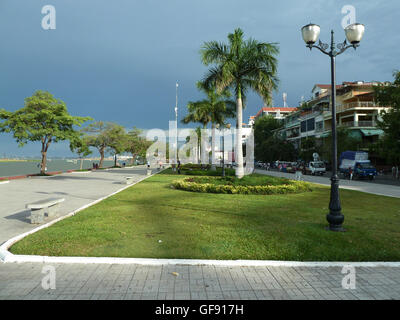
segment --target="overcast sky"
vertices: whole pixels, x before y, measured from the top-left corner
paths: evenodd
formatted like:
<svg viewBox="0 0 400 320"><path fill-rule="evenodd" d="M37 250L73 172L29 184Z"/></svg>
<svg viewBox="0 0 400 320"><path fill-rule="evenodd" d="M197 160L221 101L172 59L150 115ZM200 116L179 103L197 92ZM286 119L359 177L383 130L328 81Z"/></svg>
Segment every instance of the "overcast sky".
<svg viewBox="0 0 400 320"><path fill-rule="evenodd" d="M23 106L24 98L33 94L38 89L47 90L66 103L71 115L90 116L97 120L114 121L128 128L135 126L143 129L158 128L167 129L169 120L174 120L175 90L175 81L179 81L179 118L184 117L186 101L201 99L202 95L197 91L195 83L202 78L207 69L200 61L199 50L203 42L212 40L225 41L228 34L238 27L243 29L246 37L252 37L260 41L279 43L279 90L274 95L274 106L283 106L282 93L287 92L289 106L297 106L302 96L309 99L314 83L330 83L329 58L316 50L310 52L304 45L300 31L302 26L311 22L321 25L321 39L328 43L331 29L335 31L337 43L342 42L345 37L341 24L344 16L341 11L344 5L353 5L356 9L356 21L365 24L366 29L364 38L359 49L347 51L337 59L337 81L375 80L380 81L392 80L392 72L400 67L399 54L400 32L399 14L400 4L398 0L367 0L352 1L330 0L292 0L278 1L256 0L112 0L0 0L0 108L15 110ZM9 135L0 134L0 155L39 155L40 151L34 143L20 149ZM56 30L42 30L42 7L49 4L56 8ZM262 105L260 98L255 94L250 96L244 114L245 121L257 112ZM49 156L70 155L65 143L49 148Z"/></svg>

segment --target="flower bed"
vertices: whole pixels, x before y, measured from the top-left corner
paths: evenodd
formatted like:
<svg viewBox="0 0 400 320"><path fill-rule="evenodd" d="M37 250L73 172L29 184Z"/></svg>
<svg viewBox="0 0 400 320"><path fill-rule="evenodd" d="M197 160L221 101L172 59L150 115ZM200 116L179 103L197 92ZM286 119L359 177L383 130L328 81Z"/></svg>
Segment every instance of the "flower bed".
<svg viewBox="0 0 400 320"><path fill-rule="evenodd" d="M205 193L241 194L269 195L307 192L312 191L311 184L306 182L266 176L250 175L240 179L233 177L191 177L181 180L172 181L172 186L173 188L187 191Z"/></svg>

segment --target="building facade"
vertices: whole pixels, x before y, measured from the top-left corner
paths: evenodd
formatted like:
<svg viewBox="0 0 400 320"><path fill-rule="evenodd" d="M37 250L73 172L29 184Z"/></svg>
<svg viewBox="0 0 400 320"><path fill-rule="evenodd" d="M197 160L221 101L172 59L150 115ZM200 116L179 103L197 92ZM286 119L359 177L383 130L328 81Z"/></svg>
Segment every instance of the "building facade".
<svg viewBox="0 0 400 320"><path fill-rule="evenodd" d="M337 127L345 127L349 129L351 135L359 139L362 144L375 142L384 132L377 127L377 120L380 120L380 112L389 108L384 106L378 106L375 101L373 87L385 83L373 82L345 82L341 85L337 85L337 97L336 101L337 110L336 115ZM289 114L284 119L284 127L278 132L282 137L292 142L296 147L300 147L301 143L301 139L309 137L322 138L326 137L330 134L332 126L331 101L331 85L316 84L312 90L312 98L307 102L305 107Z"/></svg>
<svg viewBox="0 0 400 320"><path fill-rule="evenodd" d="M276 119L282 120L289 114L297 110L297 108L287 107L262 107L257 113L255 116L250 117L250 119L249 124L252 119L252 123L254 124L255 120L260 117L263 116L268 115L272 116Z"/></svg>

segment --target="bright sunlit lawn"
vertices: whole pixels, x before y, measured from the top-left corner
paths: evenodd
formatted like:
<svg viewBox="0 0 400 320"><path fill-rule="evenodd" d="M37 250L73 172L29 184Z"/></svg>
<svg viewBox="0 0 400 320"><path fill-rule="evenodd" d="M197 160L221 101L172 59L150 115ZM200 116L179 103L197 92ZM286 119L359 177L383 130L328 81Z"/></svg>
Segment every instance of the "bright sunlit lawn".
<svg viewBox="0 0 400 320"><path fill-rule="evenodd" d="M341 199L347 232L337 233L326 231L329 196L329 188L316 185L313 192L282 195L240 195L196 193L171 189L170 182L183 177L167 173L152 177L71 217L27 237L13 246L10 251L15 254L30 254L52 256L73 256L214 259L300 260L305 261L400 261L400 199L379 196L353 191L341 190Z"/></svg>

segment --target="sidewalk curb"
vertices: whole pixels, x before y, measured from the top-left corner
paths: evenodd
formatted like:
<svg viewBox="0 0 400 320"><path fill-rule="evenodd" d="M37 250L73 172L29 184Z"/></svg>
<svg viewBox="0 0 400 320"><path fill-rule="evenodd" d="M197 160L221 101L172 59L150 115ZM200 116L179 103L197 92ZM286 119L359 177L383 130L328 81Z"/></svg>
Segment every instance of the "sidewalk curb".
<svg viewBox="0 0 400 320"><path fill-rule="evenodd" d="M313 262L291 261L257 260L207 260L185 259L158 259L136 258L123 258L101 257L59 257L14 255L8 252L8 250L4 256L4 263L49 263L84 264L123 264L140 265L163 266L169 265L190 266L213 266L236 267L317 267L323 268L351 266L354 267L385 267L400 268L400 262ZM0 251L0 258L4 255Z"/></svg>

